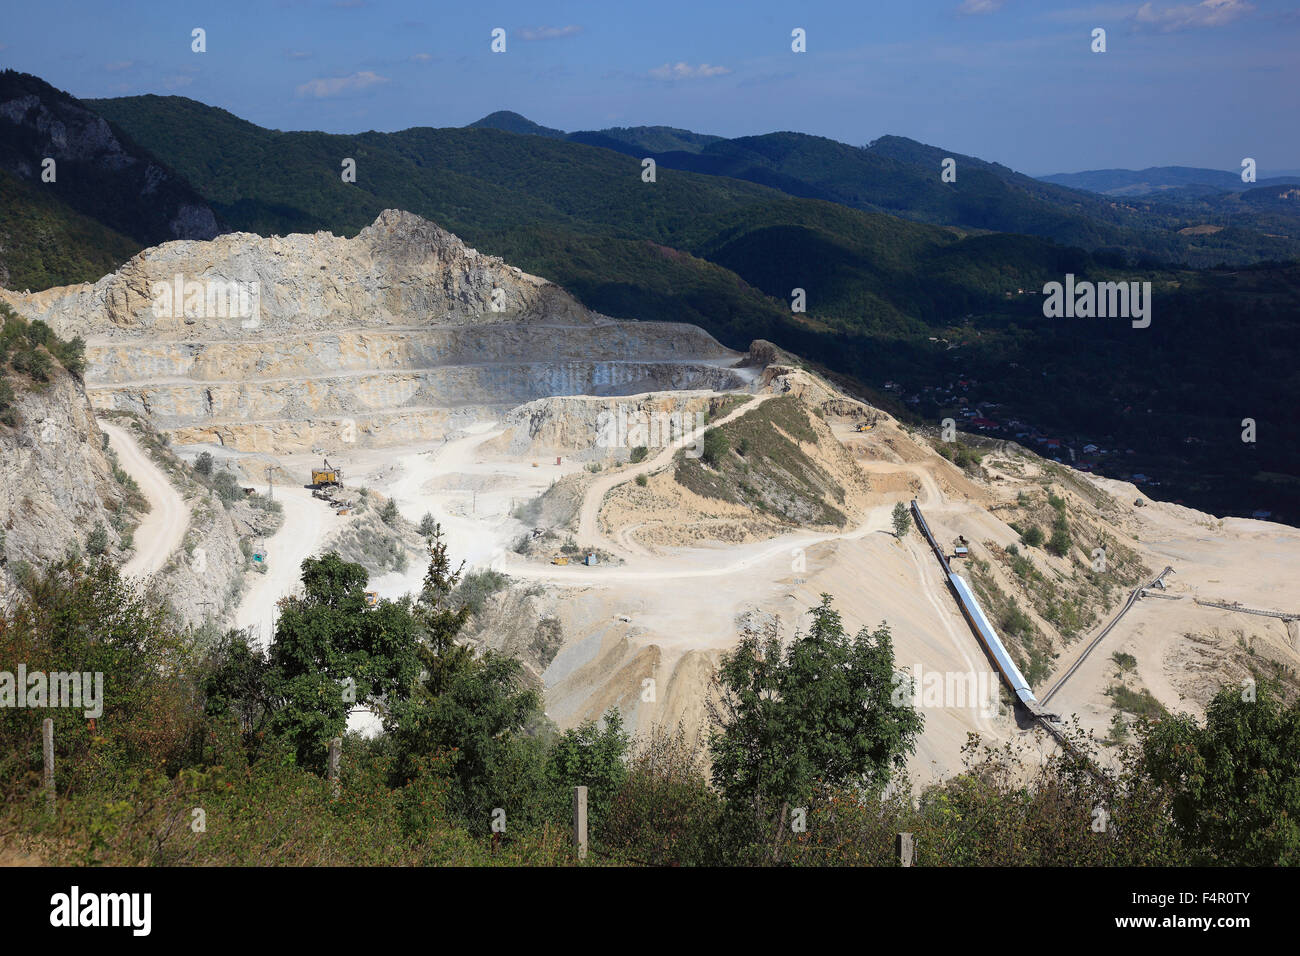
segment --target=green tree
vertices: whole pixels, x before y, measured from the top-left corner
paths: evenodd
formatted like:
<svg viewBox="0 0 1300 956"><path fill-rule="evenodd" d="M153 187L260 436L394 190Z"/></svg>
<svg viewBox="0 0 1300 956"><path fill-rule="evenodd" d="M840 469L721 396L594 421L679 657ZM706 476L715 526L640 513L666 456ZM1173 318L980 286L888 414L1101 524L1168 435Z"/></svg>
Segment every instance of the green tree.
<svg viewBox="0 0 1300 956"><path fill-rule="evenodd" d="M13 604L0 609L0 661L25 663L30 672L71 672L104 674L97 718L99 742L94 741L83 710L0 707L0 794L28 779L39 779L41 756L39 737L42 718L51 716L55 723L57 788L61 797L117 781L138 779L142 766L165 773L177 771L201 734L198 708L192 705L185 678L187 657L184 644L168 623L169 609L124 580L113 562L102 558L87 563L72 555L38 570L24 566L11 568L20 585Z"/></svg>
<svg viewBox="0 0 1300 956"><path fill-rule="evenodd" d="M736 651L724 657L718 678L714 717L722 729L711 734L713 780L723 797L741 843L778 839L787 826L791 807L808 807L817 785L858 787L874 793L883 788L894 771L903 767L923 726L923 718L909 703L895 704L892 636L886 624L850 639L827 594L811 612L814 620L807 634L797 636L784 654L774 625L763 634L746 634Z"/></svg>
<svg viewBox="0 0 1300 956"><path fill-rule="evenodd" d="M264 741L278 703L271 690L271 669L267 653L250 641L245 631L231 630L221 638L208 656L205 672L200 683L204 699L204 711L211 718L230 718L254 758Z"/></svg>
<svg viewBox="0 0 1300 956"><path fill-rule="evenodd" d="M524 670L518 660L489 651L480 658L471 658L458 670L441 669L442 691L435 695L425 679L419 696L397 712L392 733L399 752L398 776L404 779L420 759L443 753L452 754L455 783L448 803L477 832L487 831L492 810L500 806L513 818L533 819L545 813L542 797L544 758L538 741L521 733L541 717L540 695L524 686Z"/></svg>
<svg viewBox="0 0 1300 956"><path fill-rule="evenodd" d="M194 468L196 472L205 477L210 477L213 471L214 461L212 454L207 451L203 451L197 457L194 464Z"/></svg>
<svg viewBox="0 0 1300 956"><path fill-rule="evenodd" d="M1041 547L1044 541L1044 535L1042 529L1036 525L1032 525L1022 534L1021 539L1024 544L1030 547Z"/></svg>
<svg viewBox="0 0 1300 956"><path fill-rule="evenodd" d="M85 367L85 340L80 336L76 336L72 339L67 341L56 341L51 344L47 345L64 368L75 376L80 378L84 375Z"/></svg>
<svg viewBox="0 0 1300 956"><path fill-rule="evenodd" d="M394 499L389 498L383 507L380 512L380 518L386 525L393 526L397 521L399 517L399 513L397 505Z"/></svg>
<svg viewBox="0 0 1300 956"><path fill-rule="evenodd" d="M473 649L457 640L473 609L472 602L455 602L452 596L463 575L464 561L452 572L440 525L434 521L432 533L429 537L429 563L419 596L413 611L422 628L422 639L418 652L422 673L417 693L425 700L435 699L446 691L455 675L471 668L475 661Z"/></svg>
<svg viewBox="0 0 1300 956"><path fill-rule="evenodd" d="M909 510L903 502L897 502L892 512L892 521L896 537L901 539L910 529L912 520Z"/></svg>
<svg viewBox="0 0 1300 956"><path fill-rule="evenodd" d="M226 507L243 497L243 492L234 473L228 470L222 470L213 475L212 480L215 490Z"/></svg>
<svg viewBox="0 0 1300 956"><path fill-rule="evenodd" d="M423 632L418 652L420 676L414 695L394 706L385 722L398 755L393 776L400 782L415 774L422 762L440 753L452 754L455 783L448 802L476 831L486 830L492 809L502 806L513 818L545 813L543 794L545 761L539 740L522 736L524 730L542 719L541 696L525 686L523 667L519 661L490 651L478 658L471 647L457 640L472 608L452 598L465 564L452 571L441 529L436 524L429 546L430 562L413 614Z"/></svg>
<svg viewBox="0 0 1300 956"><path fill-rule="evenodd" d="M1261 680L1250 694L1237 687L1224 687L1208 705L1204 728L1188 713L1159 720L1143 737L1141 747L1144 772L1173 791L1174 822L1187 844L1203 855L1203 862L1238 865L1300 865L1300 698L1287 705L1275 680Z"/></svg>
<svg viewBox="0 0 1300 956"><path fill-rule="evenodd" d="M553 745L547 757L547 775L560 805L558 809L561 815L569 801L573 786L588 786L589 818L597 825L628 777L626 761L632 738L624 731L622 714L612 707L603 717L603 727L590 720L583 722L579 727L566 731Z"/></svg>
<svg viewBox="0 0 1300 956"><path fill-rule="evenodd" d="M432 539L439 526L430 512L426 512L420 522L418 529L420 535L426 539Z"/></svg>
<svg viewBox="0 0 1300 956"><path fill-rule="evenodd" d="M421 666L416 646L420 627L407 602L384 601L371 609L366 602L367 571L361 565L344 562L336 552L330 552L318 558L307 558L302 565L303 596L283 599L269 658L270 688L277 701L271 723L273 730L293 741L301 765L311 768L323 768L325 743L344 731L348 713L353 704L386 713L409 698ZM345 700L345 693L354 687L356 700Z"/></svg>
<svg viewBox="0 0 1300 956"><path fill-rule="evenodd" d="M42 382L48 381L50 375L53 369L53 362L48 353L40 348L33 347L28 353L26 369L33 378Z"/></svg>
<svg viewBox="0 0 1300 956"><path fill-rule="evenodd" d="M38 319L29 323L26 329L26 337L33 348L40 346L47 346L55 339L52 330L48 324L42 320Z"/></svg>

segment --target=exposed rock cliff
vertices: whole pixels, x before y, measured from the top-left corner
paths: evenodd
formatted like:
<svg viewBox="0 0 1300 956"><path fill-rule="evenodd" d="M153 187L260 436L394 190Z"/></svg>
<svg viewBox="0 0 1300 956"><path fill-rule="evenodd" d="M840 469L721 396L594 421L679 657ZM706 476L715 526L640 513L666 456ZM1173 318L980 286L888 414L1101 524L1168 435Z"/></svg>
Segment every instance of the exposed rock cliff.
<svg viewBox="0 0 1300 956"><path fill-rule="evenodd" d="M26 180L37 183L73 209L140 243L155 243L171 239L206 239L219 234L219 225L211 208L189 184L144 150L124 137L109 123L73 97L28 74L6 71L0 74L0 167Z"/></svg>
<svg viewBox="0 0 1300 956"><path fill-rule="evenodd" d="M37 565L63 554L71 544L84 551L89 533L101 522L108 534L107 549L116 551L134 519L127 508L128 490L114 475L114 466L80 385L69 373L57 368L43 387L20 388L14 398L14 425L0 424L0 556L0 591L12 586L19 561Z"/></svg>

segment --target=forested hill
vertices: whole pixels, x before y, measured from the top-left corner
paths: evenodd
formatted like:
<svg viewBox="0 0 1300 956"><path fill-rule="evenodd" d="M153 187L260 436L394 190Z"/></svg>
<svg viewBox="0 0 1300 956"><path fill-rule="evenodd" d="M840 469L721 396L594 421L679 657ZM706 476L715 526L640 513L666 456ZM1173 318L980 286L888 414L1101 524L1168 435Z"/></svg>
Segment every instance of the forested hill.
<svg viewBox="0 0 1300 956"><path fill-rule="evenodd" d="M803 133L787 131L730 139L664 126L625 127L569 133L538 125L515 113L499 112L471 124L604 147L641 159L652 158L663 167L755 182L798 197L823 199L863 210L885 212L920 222L1039 236L1138 263L1160 261L1200 267L1300 257L1300 202L1269 211L1228 199L1224 173L1211 180L1220 186L1148 196L1136 191L1121 201L1092 193L1087 173L1079 183L1060 176L1035 179L1003 165L899 136L885 135L861 147ZM954 161L955 182L942 181L943 161Z"/></svg>

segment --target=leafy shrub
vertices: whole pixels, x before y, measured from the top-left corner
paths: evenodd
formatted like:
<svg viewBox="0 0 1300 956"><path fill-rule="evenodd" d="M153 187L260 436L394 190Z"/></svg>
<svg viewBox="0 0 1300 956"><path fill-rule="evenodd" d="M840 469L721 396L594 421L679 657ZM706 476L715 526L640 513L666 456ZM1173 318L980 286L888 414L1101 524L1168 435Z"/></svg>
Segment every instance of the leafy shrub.
<svg viewBox="0 0 1300 956"><path fill-rule="evenodd" d="M467 608L471 614L479 614L491 596L509 584L509 577L505 574L492 569L467 572L453 592L452 603L459 608Z"/></svg>
<svg viewBox="0 0 1300 956"><path fill-rule="evenodd" d="M87 538L86 545L87 554L97 557L105 553L109 544L109 538L107 529L102 521L97 521Z"/></svg>
<svg viewBox="0 0 1300 956"><path fill-rule="evenodd" d="M703 445L701 456L702 461L712 467L716 467L721 461L729 449L729 443L725 434L719 429L715 427L706 430L703 437Z"/></svg>
<svg viewBox="0 0 1300 956"><path fill-rule="evenodd" d="M1046 546L1046 550L1058 557L1066 557L1069 553L1072 545L1072 541L1068 530L1058 525L1053 528L1052 534Z"/></svg>
<svg viewBox="0 0 1300 956"><path fill-rule="evenodd" d="M229 507L232 503L243 497L243 492L235 475L231 471L223 470L215 474L212 479L214 489L225 506Z"/></svg>

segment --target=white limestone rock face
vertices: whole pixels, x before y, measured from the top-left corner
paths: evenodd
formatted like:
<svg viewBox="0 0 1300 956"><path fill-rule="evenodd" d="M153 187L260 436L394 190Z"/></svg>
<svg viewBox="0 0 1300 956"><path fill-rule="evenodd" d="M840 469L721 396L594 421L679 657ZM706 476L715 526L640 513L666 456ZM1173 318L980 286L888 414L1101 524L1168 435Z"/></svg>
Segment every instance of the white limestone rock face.
<svg viewBox="0 0 1300 956"><path fill-rule="evenodd" d="M410 213L389 209L352 239L325 232L266 238L239 232L209 240L168 242L144 251L98 282L28 294L0 292L23 316L43 319L64 337L79 335L87 339L87 387L96 408L134 411L179 437L230 442L243 449L287 453L336 439L341 428L362 444L381 445L440 438L443 421L458 408L502 411L535 399L560 395L625 395L657 389L726 388L742 383L730 366L739 358L698 327L671 323L618 321L589 311L560 287L470 248L439 226Z"/></svg>

